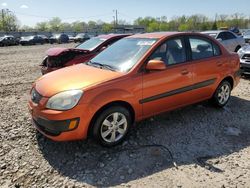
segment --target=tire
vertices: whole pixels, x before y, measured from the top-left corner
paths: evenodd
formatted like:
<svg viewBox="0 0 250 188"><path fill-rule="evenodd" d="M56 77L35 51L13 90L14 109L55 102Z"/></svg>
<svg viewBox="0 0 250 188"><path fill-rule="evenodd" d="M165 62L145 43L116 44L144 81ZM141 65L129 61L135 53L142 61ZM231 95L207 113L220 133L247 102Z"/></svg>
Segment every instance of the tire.
<svg viewBox="0 0 250 188"><path fill-rule="evenodd" d="M92 132L94 139L98 142L103 146L107 147L111 147L117 145L122 142L125 138L131 126L132 122L132 120L130 112L125 108L121 106L113 106L111 107L106 109L99 114L96 119L93 125ZM116 120L113 119L116 118Z"/></svg>
<svg viewBox="0 0 250 188"><path fill-rule="evenodd" d="M232 87L230 83L229 82L225 80L226 81L222 81L217 88L212 98L212 102L216 108L217 107L221 108L223 107L227 104L230 98L231 94Z"/></svg>

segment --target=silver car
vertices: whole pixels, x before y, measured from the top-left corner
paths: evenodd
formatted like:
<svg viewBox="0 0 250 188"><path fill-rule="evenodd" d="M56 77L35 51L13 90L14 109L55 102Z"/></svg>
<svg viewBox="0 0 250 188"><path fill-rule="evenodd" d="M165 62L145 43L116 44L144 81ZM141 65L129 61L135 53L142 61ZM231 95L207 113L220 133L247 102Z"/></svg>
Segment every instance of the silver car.
<svg viewBox="0 0 250 188"><path fill-rule="evenodd" d="M243 37L245 41L245 42L250 44L250 30L247 30L247 31L243 33Z"/></svg>
<svg viewBox="0 0 250 188"><path fill-rule="evenodd" d="M246 74L250 74L250 45L247 45L243 47L238 51L238 53L240 57L240 64L242 72L242 73Z"/></svg>
<svg viewBox="0 0 250 188"><path fill-rule="evenodd" d="M245 45L245 42L242 36L238 36L232 32L231 31L223 30L215 30L211 31L206 31L201 33L206 34L212 37L213 37L222 43L227 50L232 52L236 52L242 47Z"/></svg>

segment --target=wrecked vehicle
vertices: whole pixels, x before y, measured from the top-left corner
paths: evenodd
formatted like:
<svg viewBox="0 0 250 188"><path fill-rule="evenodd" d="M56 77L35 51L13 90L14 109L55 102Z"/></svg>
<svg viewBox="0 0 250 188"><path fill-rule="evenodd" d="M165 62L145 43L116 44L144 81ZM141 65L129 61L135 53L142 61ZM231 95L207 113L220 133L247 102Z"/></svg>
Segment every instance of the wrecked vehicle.
<svg viewBox="0 0 250 188"><path fill-rule="evenodd" d="M45 74L54 71L58 69L76 64L87 62L110 45L122 38L123 38L130 35L128 34L111 34L107 35L101 35L97 37L92 38L74 48L52 48L50 49L46 52L46 56L43 61L41 65L41 70L42 74Z"/></svg>

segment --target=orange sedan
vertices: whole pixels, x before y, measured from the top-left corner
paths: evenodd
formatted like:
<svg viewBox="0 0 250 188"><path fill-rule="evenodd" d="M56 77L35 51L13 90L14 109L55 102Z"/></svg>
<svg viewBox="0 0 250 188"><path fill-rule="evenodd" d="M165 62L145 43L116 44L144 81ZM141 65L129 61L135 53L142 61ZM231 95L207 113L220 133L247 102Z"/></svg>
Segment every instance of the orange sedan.
<svg viewBox="0 0 250 188"><path fill-rule="evenodd" d="M31 92L29 107L35 127L44 135L55 141L65 141L83 139L92 136L104 146L113 146L123 141L133 123L157 114L201 101L210 99L216 107L223 107L230 99L231 90L239 83L240 75L239 71L240 65L238 55L227 51L224 47L211 37L196 33L165 32L161 33L138 34L122 39L99 54L86 64L81 64L59 70L43 76L34 83Z"/></svg>

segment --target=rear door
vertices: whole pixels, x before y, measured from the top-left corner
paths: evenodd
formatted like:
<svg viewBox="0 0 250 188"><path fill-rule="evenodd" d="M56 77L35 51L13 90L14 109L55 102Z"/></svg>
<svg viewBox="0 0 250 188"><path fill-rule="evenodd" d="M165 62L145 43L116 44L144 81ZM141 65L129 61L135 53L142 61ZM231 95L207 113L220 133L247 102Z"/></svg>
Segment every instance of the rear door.
<svg viewBox="0 0 250 188"><path fill-rule="evenodd" d="M194 90L192 91L192 95L190 95L193 101L198 101L210 98L214 91L214 86L215 86L218 79L223 71L223 66L226 62L225 63L225 59L220 58L221 52L219 46L214 43L214 42L207 38L199 36L188 36L187 38L190 48L190 55L191 61L194 67L193 70L193 82Z"/></svg>
<svg viewBox="0 0 250 188"><path fill-rule="evenodd" d="M164 61L166 65L166 69L161 71L151 71L149 72L145 71L143 75L143 98L140 102L143 106L143 113L144 117L146 117L184 105L190 102L189 97L188 91L192 84L193 72L193 68L191 64L187 61L187 56L186 52L185 41L183 37L179 37L170 39L160 45L151 55L148 60L158 59Z"/></svg>

